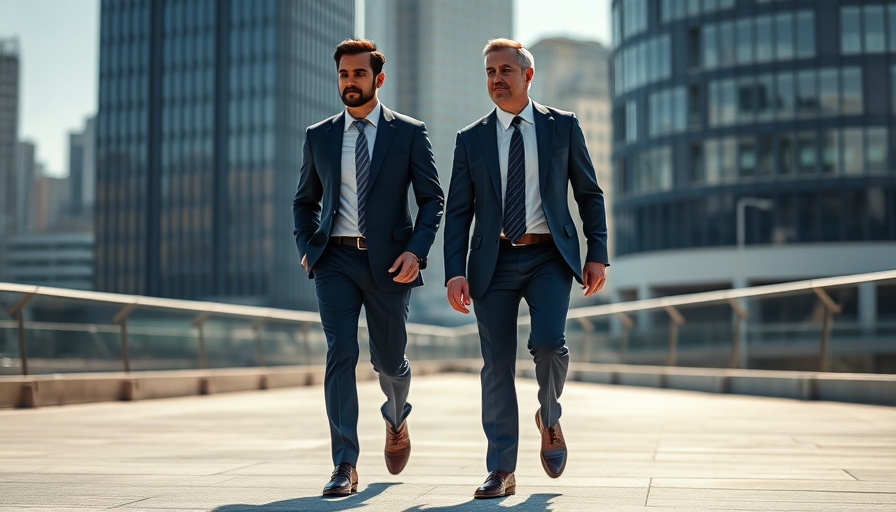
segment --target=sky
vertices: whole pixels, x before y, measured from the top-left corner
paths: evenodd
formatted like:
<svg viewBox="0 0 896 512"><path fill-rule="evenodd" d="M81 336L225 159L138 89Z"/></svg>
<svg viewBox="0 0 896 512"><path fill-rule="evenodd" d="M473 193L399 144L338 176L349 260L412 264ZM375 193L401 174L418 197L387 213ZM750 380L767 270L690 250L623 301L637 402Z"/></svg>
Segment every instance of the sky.
<svg viewBox="0 0 896 512"><path fill-rule="evenodd" d="M37 144L37 159L45 164L47 173L53 176L63 176L68 174L68 133L82 130L86 119L96 114L97 92L99 0L0 0L0 38L18 36L21 61L19 138ZM515 38L525 45L531 45L545 37L562 36L593 40L610 44L610 0L515 0Z"/></svg>

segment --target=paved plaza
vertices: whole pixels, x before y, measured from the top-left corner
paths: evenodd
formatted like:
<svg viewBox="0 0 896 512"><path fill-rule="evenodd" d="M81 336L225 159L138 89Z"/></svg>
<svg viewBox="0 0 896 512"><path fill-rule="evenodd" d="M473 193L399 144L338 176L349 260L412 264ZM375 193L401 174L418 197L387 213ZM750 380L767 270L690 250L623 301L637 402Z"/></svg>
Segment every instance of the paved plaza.
<svg viewBox="0 0 896 512"><path fill-rule="evenodd" d="M537 406L535 381L518 379L521 410L521 444L515 496L494 500L472 500L472 492L484 479L485 438L481 430L478 376L470 374L441 374L414 378L410 399L414 409L409 421L412 444L411 460L401 476L388 475L383 460L384 425L378 411L382 398L376 380L360 383L362 448L359 492L351 497L327 500L318 497L332 470L321 386L194 397L0 411L0 511L88 512L102 510L252 512L299 511L352 511L437 512L490 510L531 511L896 511L896 408L831 402L816 402L569 382L563 396L563 425L571 455L564 475L555 481L545 476L538 459L539 438L532 419Z"/></svg>

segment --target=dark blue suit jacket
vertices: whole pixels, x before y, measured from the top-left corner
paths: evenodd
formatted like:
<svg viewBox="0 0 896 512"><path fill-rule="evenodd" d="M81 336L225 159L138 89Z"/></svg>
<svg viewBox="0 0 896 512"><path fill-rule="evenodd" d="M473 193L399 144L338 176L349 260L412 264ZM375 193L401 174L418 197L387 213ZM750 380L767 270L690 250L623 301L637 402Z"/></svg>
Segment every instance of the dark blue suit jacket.
<svg viewBox="0 0 896 512"><path fill-rule="evenodd" d="M380 289L387 291L423 285L420 274L413 283L404 284L395 282L387 271L402 252L410 251L422 259L421 268L425 268L425 259L434 241L443 212L444 196L440 186L431 146L424 124L417 120L382 107L371 162L368 199L366 205L368 255L375 282ZM342 144L345 118L343 112L307 128L301 174L293 205L296 244L300 258L306 255L311 279L315 264L327 246L334 220L339 212L340 198ZM408 205L408 190L412 185L418 208L416 220L412 223Z"/></svg>
<svg viewBox="0 0 896 512"><path fill-rule="evenodd" d="M468 277L471 298L479 298L486 292L492 278L497 260L501 228L503 203L497 139L497 113L493 112L460 131L457 135L452 174L445 216L445 257L446 281L456 276ZM557 247L578 281L582 282L582 269L577 232L568 208L568 187L571 183L587 242L586 261L608 263L607 231L602 190L598 185L582 131L574 114L533 103L538 156L539 179L538 183L547 224Z"/></svg>

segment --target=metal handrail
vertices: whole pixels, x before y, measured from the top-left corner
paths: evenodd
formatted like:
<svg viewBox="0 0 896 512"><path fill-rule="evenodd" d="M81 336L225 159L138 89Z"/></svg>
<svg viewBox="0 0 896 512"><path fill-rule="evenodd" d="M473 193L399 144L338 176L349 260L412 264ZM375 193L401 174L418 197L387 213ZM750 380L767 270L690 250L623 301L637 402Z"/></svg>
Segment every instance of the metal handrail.
<svg viewBox="0 0 896 512"><path fill-rule="evenodd" d="M732 308L735 319L731 359L733 367L742 355L743 323L749 315L739 301L743 299L791 295L802 293L815 293L825 307L820 358L820 369L829 369L831 324L833 315L839 312L839 308L827 294L827 289L866 283L896 280L896 270L806 280L736 289L713 291L569 309L567 320L575 320L587 330L593 328L590 320L601 317L617 318L622 325L624 340L634 325L628 314L662 309L670 316L668 365L675 365L678 328L686 322L686 316L681 313L679 308L689 306L726 303ZM195 314L192 325L197 328L200 345L204 345L202 325L210 315L250 319L256 335L267 320L292 322L301 325L320 325L320 313L253 306L130 295L8 283L0 283L0 292L22 294L17 303L6 309L7 314L17 320L23 373L27 374L27 358L23 309L33 297L49 297L122 306L111 322L120 329L125 372L130 370L127 342L127 317L137 309L164 310ZM442 339L453 339L477 334L476 323L447 327L409 323L406 328L410 335L427 336ZM532 324L529 316L520 316L518 325L524 326ZM366 327L366 322L361 317L359 327ZM257 359L264 362L264 354L260 352Z"/></svg>

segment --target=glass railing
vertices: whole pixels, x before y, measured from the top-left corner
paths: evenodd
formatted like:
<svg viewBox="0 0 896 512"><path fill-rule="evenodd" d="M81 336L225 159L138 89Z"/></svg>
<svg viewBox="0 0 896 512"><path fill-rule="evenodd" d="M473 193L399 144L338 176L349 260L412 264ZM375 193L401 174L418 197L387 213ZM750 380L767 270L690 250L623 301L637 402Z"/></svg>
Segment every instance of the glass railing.
<svg viewBox="0 0 896 512"><path fill-rule="evenodd" d="M890 304L856 304L856 297L869 297L868 290L858 290L867 283L890 288L896 283L896 270L683 295L570 309L568 316L567 341L573 362L896 373L896 313ZM327 346L317 313L208 302L179 300L0 283L0 330L0 375L18 375L108 371L134 371L323 364ZM408 355L411 360L441 360L479 358L479 345L476 324L446 327L410 323ZM528 316L519 318L520 358L527 358ZM368 351L365 322L361 318L358 329L362 355Z"/></svg>

